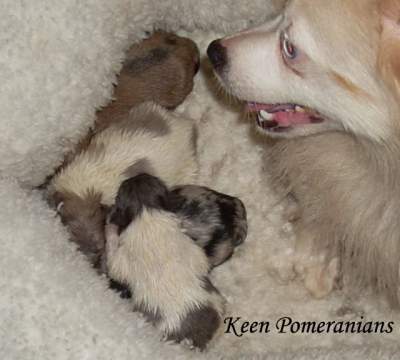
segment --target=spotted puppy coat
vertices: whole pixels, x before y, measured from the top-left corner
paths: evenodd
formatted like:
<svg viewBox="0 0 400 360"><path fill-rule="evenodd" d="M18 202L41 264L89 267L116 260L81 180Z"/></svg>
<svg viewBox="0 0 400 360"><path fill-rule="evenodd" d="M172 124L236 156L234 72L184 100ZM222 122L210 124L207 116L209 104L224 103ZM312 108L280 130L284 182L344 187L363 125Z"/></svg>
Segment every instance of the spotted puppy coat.
<svg viewBox="0 0 400 360"><path fill-rule="evenodd" d="M169 211L174 212L181 221L181 227L185 233L203 248L209 260L211 266L218 266L231 257L236 246L242 244L246 237L247 233L247 221L246 210L241 200L237 198L217 192L206 187L191 185L173 187L169 197L168 207Z"/></svg>
<svg viewBox="0 0 400 360"><path fill-rule="evenodd" d="M210 266L204 251L188 236L181 230L181 220L168 210L168 188L157 178L146 174L142 174L124 181L119 190L115 204L112 208L106 226L106 253L108 273L111 278L128 287L133 293L132 299L135 309L142 312L160 329L167 339L179 342L184 341L197 348L204 349L217 332L224 309L224 299L212 284L208 277Z"/></svg>

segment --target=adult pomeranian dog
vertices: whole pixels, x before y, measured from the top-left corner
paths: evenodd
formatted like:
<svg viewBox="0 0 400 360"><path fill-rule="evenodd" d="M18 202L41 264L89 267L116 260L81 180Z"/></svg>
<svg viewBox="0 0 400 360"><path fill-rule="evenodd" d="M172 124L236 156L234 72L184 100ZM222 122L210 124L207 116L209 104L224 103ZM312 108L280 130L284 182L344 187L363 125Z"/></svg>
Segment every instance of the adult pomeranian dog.
<svg viewBox="0 0 400 360"><path fill-rule="evenodd" d="M221 82L230 93L247 102L248 111L258 114L256 124L260 132L276 140L267 159L267 168L276 184L281 185L297 204L297 212L293 218L296 235L296 249L289 261L295 273L303 279L308 290L316 297L322 297L330 293L338 279L349 289L358 290L363 287L371 287L378 293L383 293L392 305L399 307L400 210L400 0L294 0L289 2L283 14L270 23L211 43L208 49L208 55Z"/></svg>

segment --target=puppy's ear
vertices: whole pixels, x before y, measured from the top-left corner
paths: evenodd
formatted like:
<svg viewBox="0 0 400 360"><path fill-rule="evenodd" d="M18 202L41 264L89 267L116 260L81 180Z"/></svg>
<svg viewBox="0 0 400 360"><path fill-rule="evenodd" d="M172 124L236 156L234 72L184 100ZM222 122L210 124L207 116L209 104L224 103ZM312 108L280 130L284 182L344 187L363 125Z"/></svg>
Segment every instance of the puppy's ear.
<svg viewBox="0 0 400 360"><path fill-rule="evenodd" d="M118 228L118 235L120 235L130 224L134 219L134 212L133 208L126 203L117 203L114 207L113 206L109 212L108 219L109 223L117 226Z"/></svg>
<svg viewBox="0 0 400 360"><path fill-rule="evenodd" d="M400 97L400 0L380 0L379 3L381 19L381 26L382 30L381 37L381 43L379 57L379 66L386 82L396 90Z"/></svg>

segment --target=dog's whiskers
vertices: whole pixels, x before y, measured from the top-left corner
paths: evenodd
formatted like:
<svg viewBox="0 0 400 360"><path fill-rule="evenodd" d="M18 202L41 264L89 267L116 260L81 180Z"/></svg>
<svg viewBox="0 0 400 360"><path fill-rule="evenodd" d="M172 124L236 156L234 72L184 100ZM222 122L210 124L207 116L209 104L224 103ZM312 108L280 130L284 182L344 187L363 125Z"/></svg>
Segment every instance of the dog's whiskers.
<svg viewBox="0 0 400 360"><path fill-rule="evenodd" d="M216 85L216 88L218 95L222 97L227 101L228 105L233 106L239 104L239 100L228 91L227 90L221 83L218 77L215 73L213 73L214 81Z"/></svg>

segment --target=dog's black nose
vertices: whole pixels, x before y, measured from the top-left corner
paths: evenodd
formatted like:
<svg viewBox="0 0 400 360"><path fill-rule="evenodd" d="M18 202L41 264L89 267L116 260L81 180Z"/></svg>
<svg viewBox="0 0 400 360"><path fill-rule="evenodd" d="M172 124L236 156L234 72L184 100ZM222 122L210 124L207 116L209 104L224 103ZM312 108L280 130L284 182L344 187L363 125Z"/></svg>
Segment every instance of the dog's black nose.
<svg viewBox="0 0 400 360"><path fill-rule="evenodd" d="M207 50L207 54L212 64L216 70L218 70L225 66L227 62L227 48L222 45L220 40L218 39L219 40L214 40L209 46Z"/></svg>

